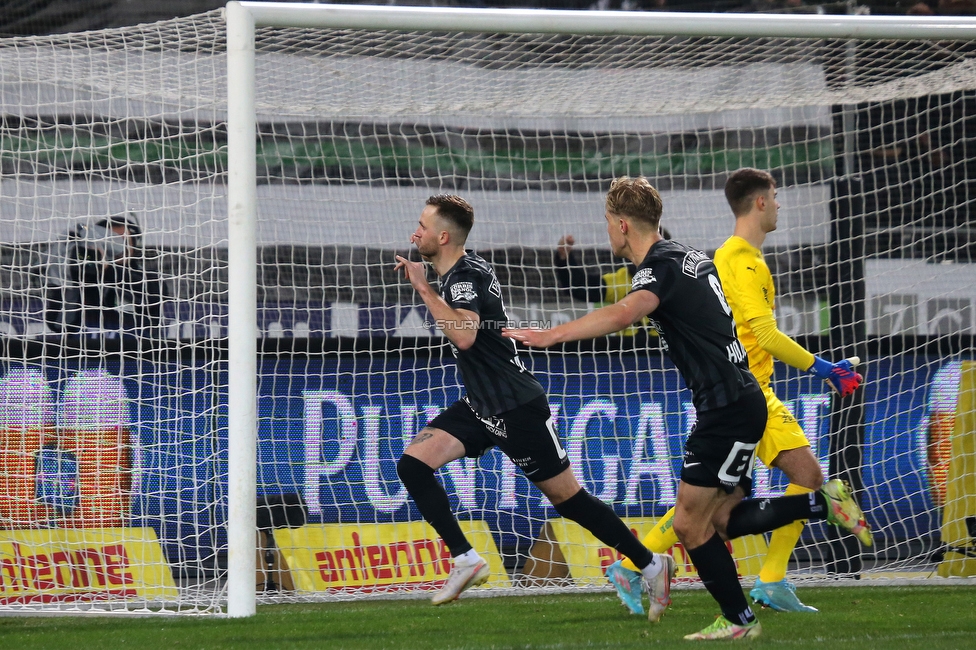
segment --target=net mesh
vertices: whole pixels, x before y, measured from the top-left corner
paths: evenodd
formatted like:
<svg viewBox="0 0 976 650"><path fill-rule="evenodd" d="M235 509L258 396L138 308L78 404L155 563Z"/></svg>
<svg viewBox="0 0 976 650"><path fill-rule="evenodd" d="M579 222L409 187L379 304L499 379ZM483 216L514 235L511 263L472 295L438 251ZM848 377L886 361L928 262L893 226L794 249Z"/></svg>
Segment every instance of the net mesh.
<svg viewBox="0 0 976 650"><path fill-rule="evenodd" d="M827 358L860 355L867 384L855 401L832 400L819 380L778 365L773 386L801 423L827 475L851 478L875 532L875 546L859 555L822 524L809 524L792 558L790 579L811 581L854 575L885 578L959 574L950 561L972 550L976 496L960 477L975 448L965 429L974 279L968 214L976 132L976 79L970 43L376 32L259 28L256 36L259 385L258 434L258 592L263 600L313 599L425 593L447 577L447 551L421 518L396 477L395 461L419 427L463 394L449 353L415 292L393 272L394 254L410 254L409 236L429 194L460 193L475 206L477 223L468 241L497 271L511 319L525 323L564 323L613 298L621 264L606 251L602 194L619 174L644 175L663 193L665 226L674 239L712 253L731 234L732 220L722 192L727 175L743 165L769 169L779 185L780 227L766 239L766 259L776 279L779 328ZM8 352L0 383L0 609L221 610L226 558L226 326L227 322L226 55L223 17L218 12L121 30L0 41L0 193L4 226L0 248L0 323ZM689 393L643 325L594 344L523 355L548 392L557 430L583 484L642 533L673 504L684 438L695 421ZM604 588L602 570L616 555L566 523L498 450L449 465L439 474L471 540L492 560L491 591ZM765 552L765 539L735 547L741 575L755 576ZM779 495L788 483L780 472L756 466L757 493ZM576 242L564 267L554 249L570 233ZM678 547L681 581L695 583L693 569Z"/></svg>

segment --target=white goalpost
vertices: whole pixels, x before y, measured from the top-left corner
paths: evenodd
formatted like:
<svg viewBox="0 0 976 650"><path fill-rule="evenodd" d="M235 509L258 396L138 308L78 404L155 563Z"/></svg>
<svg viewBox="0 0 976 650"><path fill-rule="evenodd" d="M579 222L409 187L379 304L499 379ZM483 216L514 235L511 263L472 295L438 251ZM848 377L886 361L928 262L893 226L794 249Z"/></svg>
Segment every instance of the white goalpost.
<svg viewBox="0 0 976 650"><path fill-rule="evenodd" d="M456 33L635 35L748 38L847 39L926 39L971 40L976 34L976 20L934 18L759 15L693 15L658 13L591 13L521 10L457 10L440 8L317 6L251 2L229 2L227 9L228 33L228 115L229 189L231 303L230 340L230 367L242 369L239 386L231 385L230 417L237 412L240 420L230 422L231 457L230 468L230 546L228 615L245 616L254 613L254 593L246 587L254 573L249 543L254 523L250 504L255 500L254 483L256 421L247 416L254 414L253 345L256 329L252 276L256 218L254 152L255 135L253 34L258 27L295 27L319 29L412 32L442 31ZM234 254L237 243L249 250ZM233 288L238 277L241 285L237 295Z"/></svg>
<svg viewBox="0 0 976 650"><path fill-rule="evenodd" d="M131 28L0 41L0 335L0 613L51 611L253 615L258 603L426 596L446 578L450 554L407 497L394 468L405 443L463 391L448 350L419 299L392 271L428 195L460 193L476 208L470 246L494 265L511 319L528 324L554 324L578 317L626 291L621 264L606 250L603 197L614 176L644 174L663 194L663 225L674 239L711 253L733 232L723 188L729 174L744 165L766 169L776 178L782 210L764 251L776 281L779 328L825 358L862 358L865 387L852 399L833 398L819 381L777 364L773 386L803 427L826 474L852 481L875 535L870 550L819 522L808 525L793 555L788 578L803 585L840 580L971 582L976 573L976 493L969 472L976 453L976 368L973 363L976 232L968 217L976 182L976 18L555 11L231 2L221 11ZM548 393L555 427L582 483L641 535L674 504L683 440L695 422L689 394L649 328L640 324L605 340L523 356ZM465 533L493 568L486 595L608 589L601 572L617 556L559 514L496 449L479 458L456 461L439 472ZM768 539L755 536L736 541L733 552L744 583L759 573ZM788 483L780 472L756 465L756 494L779 495ZM678 546L678 585L698 585L694 568ZM564 258L556 246L566 234L577 242Z"/></svg>

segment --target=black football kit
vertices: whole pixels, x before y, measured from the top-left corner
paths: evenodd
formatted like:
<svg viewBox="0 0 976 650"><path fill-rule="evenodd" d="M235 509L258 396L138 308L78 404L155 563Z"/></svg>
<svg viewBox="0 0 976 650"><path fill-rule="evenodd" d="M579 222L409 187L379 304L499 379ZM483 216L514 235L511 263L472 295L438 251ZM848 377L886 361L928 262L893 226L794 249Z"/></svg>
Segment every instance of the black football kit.
<svg viewBox="0 0 976 650"><path fill-rule="evenodd" d="M756 445L764 432L767 416L765 401L757 381L749 370L746 352L736 335L735 323L714 264L706 254L671 240L661 240L653 245L637 269L632 281L632 291L645 290L655 294L661 302L650 316L651 325L661 334L662 344L691 391L698 416L696 425L686 444L682 480L694 485L721 487L730 492L740 483L748 491L751 487L752 464Z"/></svg>
<svg viewBox="0 0 976 650"><path fill-rule="evenodd" d="M486 261L469 250L440 280L440 296L453 308L471 311L479 315L478 333L472 346L464 351L451 344L466 391L465 397L452 405L430 422L429 426L446 431L463 443L467 457L478 457L497 445L532 481L537 482L556 476L569 466L568 455L558 440L543 387L523 365L513 341L502 336L501 329L509 323L502 299L500 282Z"/></svg>

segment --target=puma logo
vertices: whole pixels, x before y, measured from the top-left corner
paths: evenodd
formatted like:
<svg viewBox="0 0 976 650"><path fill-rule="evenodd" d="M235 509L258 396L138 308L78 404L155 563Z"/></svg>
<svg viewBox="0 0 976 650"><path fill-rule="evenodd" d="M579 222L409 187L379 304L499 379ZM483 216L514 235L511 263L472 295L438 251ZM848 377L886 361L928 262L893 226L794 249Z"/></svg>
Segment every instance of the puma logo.
<svg viewBox="0 0 976 650"><path fill-rule="evenodd" d="M754 272L755 274L756 272L756 267L750 267L746 266L745 268Z"/></svg>

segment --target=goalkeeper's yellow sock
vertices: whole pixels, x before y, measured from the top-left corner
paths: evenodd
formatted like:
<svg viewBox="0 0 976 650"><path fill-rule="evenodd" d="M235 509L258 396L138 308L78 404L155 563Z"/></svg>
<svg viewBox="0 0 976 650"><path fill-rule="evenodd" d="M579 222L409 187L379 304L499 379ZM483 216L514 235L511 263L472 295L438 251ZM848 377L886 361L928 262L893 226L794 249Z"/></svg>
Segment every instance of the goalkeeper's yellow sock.
<svg viewBox="0 0 976 650"><path fill-rule="evenodd" d="M671 508L655 525L642 541L645 547L654 553L665 553L679 541L673 529L673 521L675 509ZM633 571L641 571L629 559L625 558L622 562L622 566Z"/></svg>
<svg viewBox="0 0 976 650"><path fill-rule="evenodd" d="M781 527L773 531L771 536L767 554L758 578L763 582L777 582L785 578L790 557L799 539L805 524L805 520L799 520ZM790 483L785 491L784 496L798 495L812 492L814 490Z"/></svg>

